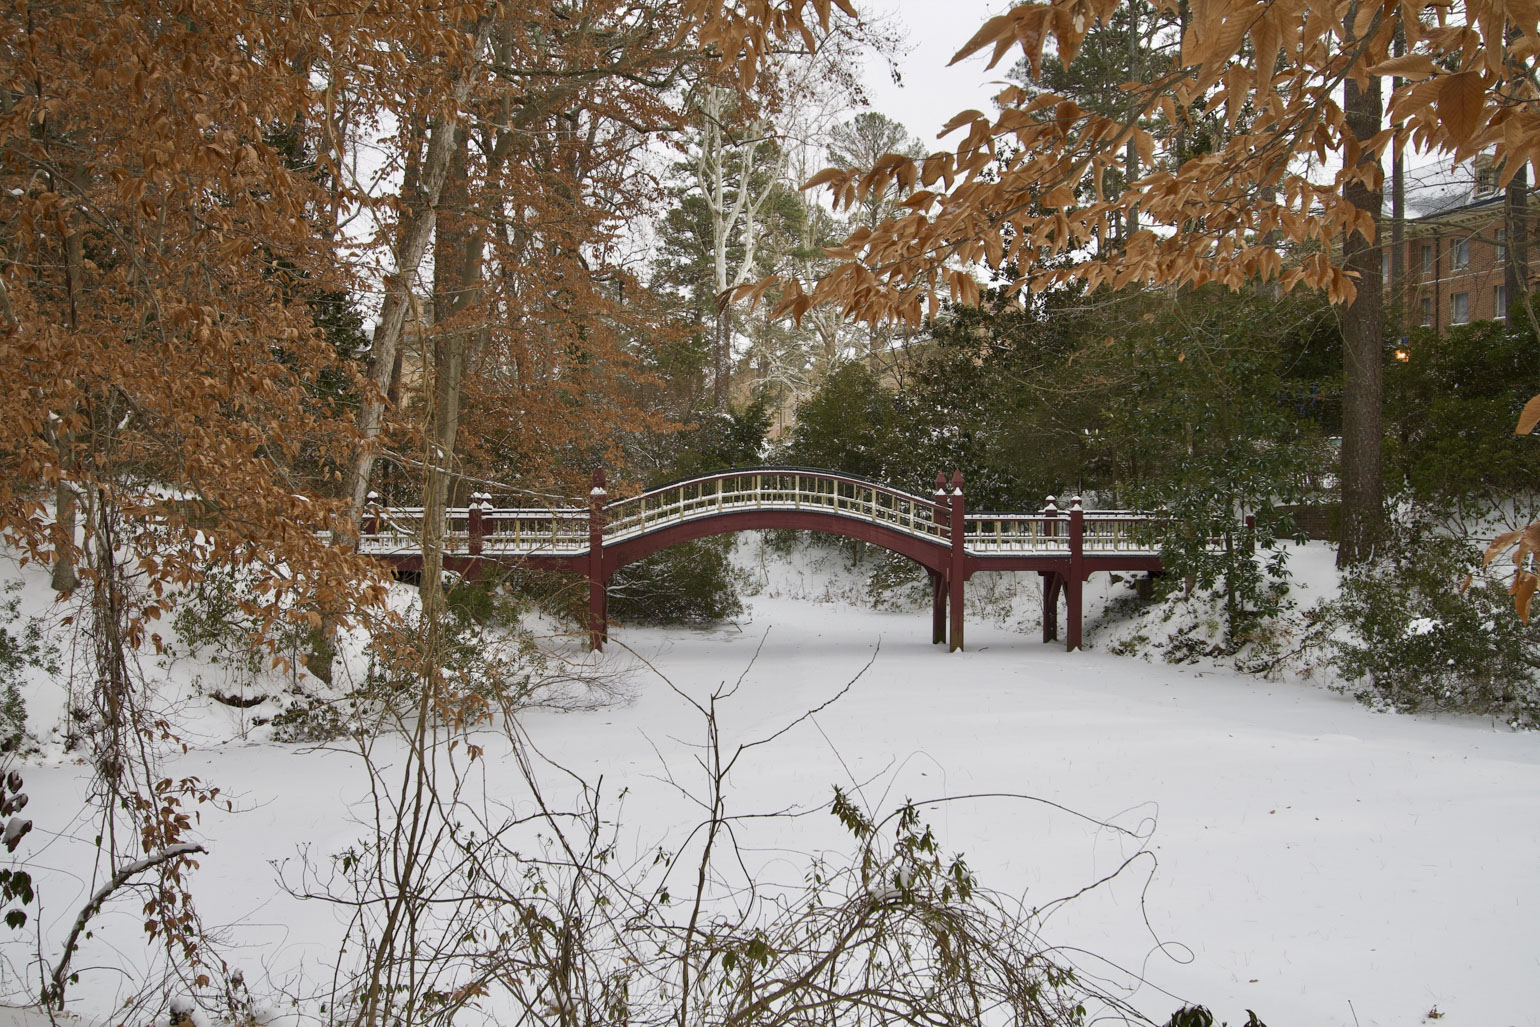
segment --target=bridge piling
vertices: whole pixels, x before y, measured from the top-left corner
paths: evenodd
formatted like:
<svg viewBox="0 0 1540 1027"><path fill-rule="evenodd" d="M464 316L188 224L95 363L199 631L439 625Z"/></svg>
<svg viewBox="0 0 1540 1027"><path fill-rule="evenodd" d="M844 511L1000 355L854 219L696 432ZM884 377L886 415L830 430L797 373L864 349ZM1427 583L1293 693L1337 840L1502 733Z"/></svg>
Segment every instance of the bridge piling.
<svg viewBox="0 0 1540 1027"><path fill-rule="evenodd" d="M1042 629L1043 642L1047 643L1058 639L1058 604L1062 583L1061 575L1055 571L1039 571L1043 590Z"/></svg>
<svg viewBox="0 0 1540 1027"><path fill-rule="evenodd" d="M1043 596L1042 630L1044 643L1058 640L1058 600L1062 585L1062 577L1056 570L1039 571L1042 582ZM1059 511L1056 505L1056 498L1051 494L1046 497L1044 508L1041 534L1044 539L1053 539L1059 537Z"/></svg>
<svg viewBox="0 0 1540 1027"><path fill-rule="evenodd" d="M1084 567L1084 513L1081 497L1076 496L1071 499L1069 533L1070 550L1069 571L1065 581L1068 621L1066 644L1066 651L1075 651L1082 647L1083 586L1087 577Z"/></svg>
<svg viewBox="0 0 1540 1027"><path fill-rule="evenodd" d="M589 644L592 651L602 651L603 643L607 637L607 591L604 571L603 534L607 493L605 489L605 471L597 467L593 473L593 486L590 493L589 514L589 548L587 564L587 575L589 582Z"/></svg>
<svg viewBox="0 0 1540 1027"><path fill-rule="evenodd" d="M482 499L484 493L472 492L467 513L468 535L468 551L471 556L478 557L482 554L484 546L484 509Z"/></svg>
<svg viewBox="0 0 1540 1027"><path fill-rule="evenodd" d="M946 575L939 571L928 570L932 587L932 612L933 644L945 644L947 640L947 610L948 580ZM947 496L946 478L943 472L938 471L935 478L933 520L938 525L950 523L950 505Z"/></svg>
<svg viewBox="0 0 1540 1027"><path fill-rule="evenodd" d="M950 518L951 556L949 575L950 634L949 651L954 652L964 650L964 584L966 576L965 517L963 478L960 470L954 469L951 480Z"/></svg>

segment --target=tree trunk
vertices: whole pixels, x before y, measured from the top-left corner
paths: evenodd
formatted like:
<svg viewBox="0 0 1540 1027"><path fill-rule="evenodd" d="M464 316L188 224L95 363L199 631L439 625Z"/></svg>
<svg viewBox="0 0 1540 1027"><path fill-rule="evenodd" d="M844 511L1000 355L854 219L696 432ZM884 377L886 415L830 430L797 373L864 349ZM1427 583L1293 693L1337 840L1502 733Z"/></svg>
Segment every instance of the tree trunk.
<svg viewBox="0 0 1540 1027"><path fill-rule="evenodd" d="M728 409L732 358L731 360L732 322L730 305L723 303L717 312L713 328L713 408L721 413Z"/></svg>
<svg viewBox="0 0 1540 1027"><path fill-rule="evenodd" d="M480 65L472 58L454 82L448 104L429 121L427 148L417 186L408 197L408 210L403 216L396 256L396 271L386 280L386 292L371 347L368 374L375 388L361 403L357 422L361 439L360 451L350 472L349 495L355 520L362 515L375 456L374 444L382 428L385 396L389 390L398 348L410 306L412 282L417 275L433 233L439 197L450 169L451 158L463 141L458 119ZM479 57L486 43L491 25L490 15L483 15L475 30L472 54Z"/></svg>
<svg viewBox="0 0 1540 1027"><path fill-rule="evenodd" d="M1506 297L1510 310L1519 305L1534 324L1535 315L1529 289L1528 196L1528 164L1521 164L1506 188L1505 202L1507 255L1505 270L1505 289Z"/></svg>
<svg viewBox="0 0 1540 1027"><path fill-rule="evenodd" d="M1342 314L1344 365L1343 402L1343 432L1341 454L1341 536L1337 557L1337 567L1346 567L1369 559L1383 531L1382 432L1383 365L1381 260L1377 246L1358 232L1350 232L1344 242L1344 267L1357 275L1357 295ZM1360 88L1349 79L1345 84L1344 108L1351 131L1363 143L1380 130L1382 115L1380 79L1372 77L1367 88ZM1369 211L1379 222L1384 190L1377 156L1360 166L1366 180L1349 182L1344 188L1344 196L1356 209Z"/></svg>
<svg viewBox="0 0 1540 1027"><path fill-rule="evenodd" d="M1405 334L1407 323L1405 265L1405 161L1399 142L1393 154L1392 173L1392 206L1389 308L1394 321L1394 334L1398 339ZM1404 25L1398 24L1394 44L1394 53L1396 57L1404 56L1406 47ZM1403 79L1396 77L1392 79L1393 92L1402 87Z"/></svg>
<svg viewBox="0 0 1540 1027"><path fill-rule="evenodd" d="M55 559L51 580L51 586L55 592L66 593L73 591L78 584L73 548L76 520L76 495L68 484L61 482L56 486L56 528Z"/></svg>

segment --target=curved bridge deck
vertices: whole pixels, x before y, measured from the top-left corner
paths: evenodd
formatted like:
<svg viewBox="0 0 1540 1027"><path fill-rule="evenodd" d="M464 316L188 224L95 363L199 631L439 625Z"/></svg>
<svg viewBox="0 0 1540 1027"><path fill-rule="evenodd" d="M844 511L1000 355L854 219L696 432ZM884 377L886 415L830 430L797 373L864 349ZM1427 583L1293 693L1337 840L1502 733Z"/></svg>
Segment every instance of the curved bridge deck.
<svg viewBox="0 0 1540 1027"><path fill-rule="evenodd" d="M933 584L933 640L963 648L963 583L978 570L1034 570L1044 576L1044 640L1057 638L1058 594L1064 593L1068 615L1067 647L1081 645L1081 587L1092 571L1162 571L1158 540L1168 521L1161 516L1133 511L1084 511L1076 498L1065 512L1057 509L1051 496L1042 511L1019 513L967 513L961 475L937 476L934 495L921 496L853 476L813 469L769 467L727 471L685 480L610 503L599 471L587 507L515 508L493 506L486 494L473 495L471 506L446 510L446 567L474 576L489 564L512 563L584 573L590 584L590 641L598 649L607 635L606 582L618 568L682 541L742 530L797 529L834 533L881 545L926 567ZM362 524L359 551L390 561L399 570L420 570L422 508L383 508L372 502Z"/></svg>

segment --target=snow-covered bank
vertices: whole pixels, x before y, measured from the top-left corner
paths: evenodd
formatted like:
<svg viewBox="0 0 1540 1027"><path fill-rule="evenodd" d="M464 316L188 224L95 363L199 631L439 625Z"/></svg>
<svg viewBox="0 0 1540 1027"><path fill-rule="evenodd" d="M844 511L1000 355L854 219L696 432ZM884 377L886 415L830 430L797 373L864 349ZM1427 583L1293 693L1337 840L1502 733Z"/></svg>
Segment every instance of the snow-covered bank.
<svg viewBox="0 0 1540 1027"><path fill-rule="evenodd" d="M697 715L640 662L643 658L688 695L699 698L745 674L741 688L719 708L724 747L771 735L857 679L840 701L745 758L728 783L730 813L818 808L839 784L879 814L914 798L947 851L963 852L983 883L1043 908L1135 859L1120 877L1049 916L1043 933L1090 973L1132 988L1131 970L1147 978L1130 1000L1161 1021L1183 1001L1202 1002L1233 1024L1253 1008L1270 1027L1414 1025L1433 1012L1454 1027L1523 1027L1540 1023L1540 874L1540 738L1469 719L1381 715L1315 686L1044 646L1033 627L970 617L967 653L930 645L927 612L877 613L850 605L829 575L808 565L770 569L744 620L708 631L619 629L604 664L628 677L629 704L584 713L529 712L522 725L548 756L619 796L623 855L677 845L700 814L675 786L704 789L693 762L705 730ZM211 847L193 881L204 920L227 934L230 960L274 1015L289 1013L280 993L315 994L330 978L343 912L284 894L275 878L286 860L291 880L305 852L318 866L362 836L366 782L349 753L251 743L234 738L202 744L167 767L221 786L236 811L205 811L199 830ZM40 882L39 914L51 954L89 889L90 825L76 818L86 771L64 760L25 769L36 829L23 850ZM105 1016L120 998L143 958L137 903L113 903L77 960L82 980L71 994L82 1010ZM835 818L822 811L803 818L743 823L738 842L766 880L797 884L812 853L850 848ZM485 732L487 789L493 799L515 799L518 781L494 732ZM6 987L18 989L36 944L28 930L7 945ZM1058 806L1147 835L1146 845L1078 818Z"/></svg>

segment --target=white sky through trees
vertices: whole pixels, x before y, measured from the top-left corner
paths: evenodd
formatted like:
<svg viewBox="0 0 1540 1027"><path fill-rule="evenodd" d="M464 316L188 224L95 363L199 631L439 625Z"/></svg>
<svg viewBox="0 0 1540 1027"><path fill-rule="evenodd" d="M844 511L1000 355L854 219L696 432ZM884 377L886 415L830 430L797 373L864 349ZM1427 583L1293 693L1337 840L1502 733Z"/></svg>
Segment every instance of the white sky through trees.
<svg viewBox="0 0 1540 1027"><path fill-rule="evenodd" d="M903 84L893 83L886 61L874 58L867 62L865 81L873 109L901 123L930 150L938 149L936 134L957 112L970 108L991 111L991 98L1003 83L1003 74L1011 61L987 73L984 69L987 52L948 68L951 58L977 31L987 19L1010 8L1008 0L857 0L857 9L867 18L893 18L901 22L908 38L907 51L897 61Z"/></svg>

